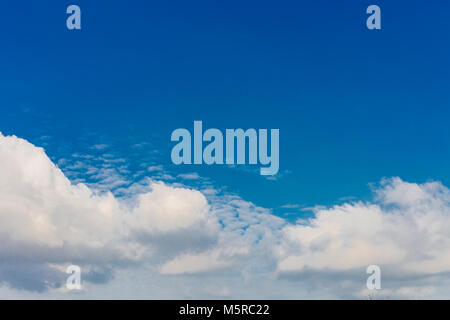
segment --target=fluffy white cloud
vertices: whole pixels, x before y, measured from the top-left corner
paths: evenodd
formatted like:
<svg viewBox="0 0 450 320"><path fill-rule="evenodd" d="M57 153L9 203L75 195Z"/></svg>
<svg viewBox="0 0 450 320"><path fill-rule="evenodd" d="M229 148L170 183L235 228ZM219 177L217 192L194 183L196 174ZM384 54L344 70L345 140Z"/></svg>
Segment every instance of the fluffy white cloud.
<svg viewBox="0 0 450 320"><path fill-rule="evenodd" d="M72 262L103 265L114 262L137 262L153 252L155 244L147 243L142 238L170 234L176 247L178 240L186 248L182 235L190 232L201 238L217 233L218 225L205 198L200 192L184 188L176 188L167 186L162 183L151 183L149 192L137 196L132 207L116 199L110 192L96 193L83 184L73 185L65 176L62 171L53 164L42 149L14 136L7 137L0 135L0 237L0 277L15 270L7 264L12 260L25 260L29 263L39 263L39 268L50 267L50 263L65 263ZM51 268L56 272L57 268Z"/></svg>
<svg viewBox="0 0 450 320"><path fill-rule="evenodd" d="M446 276L450 271L450 191L439 182L431 182L420 185L405 182L397 178L382 181L381 185L375 192L375 203L354 202L325 209L318 209L313 219L283 228L283 242L278 248L279 263L277 269L280 274L299 274L313 272L335 273L356 270L363 270L368 266L374 264L381 266L385 278L407 279L413 277L417 279L439 275ZM406 293L406 288L398 292Z"/></svg>
<svg viewBox="0 0 450 320"><path fill-rule="evenodd" d="M137 199L137 206L132 213L132 222L136 228L142 228L147 231L152 232L169 232L184 229L192 228L199 226L205 230L210 230L217 227L215 219L210 213L209 207L206 198L199 191L181 188L175 188L167 186L162 183L152 183L152 192L139 195Z"/></svg>
<svg viewBox="0 0 450 320"><path fill-rule="evenodd" d="M7 237L10 243L39 245L51 248L63 247L66 243L76 245L84 245L88 247L102 247L123 231L119 229L119 204L111 194L100 196L94 194L85 185L81 184L74 186L48 158L42 149L35 147L24 140L13 137L6 137L0 136L0 165L2 173L0 177L0 233L2 237Z"/></svg>

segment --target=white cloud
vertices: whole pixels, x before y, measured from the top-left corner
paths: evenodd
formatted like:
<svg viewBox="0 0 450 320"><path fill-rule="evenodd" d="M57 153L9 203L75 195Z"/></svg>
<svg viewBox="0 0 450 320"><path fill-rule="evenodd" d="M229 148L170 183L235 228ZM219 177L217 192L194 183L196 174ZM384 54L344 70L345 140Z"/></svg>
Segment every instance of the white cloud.
<svg viewBox="0 0 450 320"><path fill-rule="evenodd" d="M196 180L200 179L200 175L199 177L198 173L192 172L194 173L179 174L178 177L182 179L189 180Z"/></svg>
<svg viewBox="0 0 450 320"><path fill-rule="evenodd" d="M303 224L289 225L283 229L283 242L278 248L279 263L277 271L281 274L300 274L312 271L330 273L347 272L353 270L363 270L367 265L378 264L382 269L387 280L391 276L396 278L423 277L449 273L450 269L450 194L448 189L439 182L431 182L420 185L412 183L407 183L397 178L382 181L381 186L375 190L376 200L373 204L359 202L341 205L326 209L318 209L314 218Z"/></svg>
<svg viewBox="0 0 450 320"><path fill-rule="evenodd" d="M168 262L161 266L160 271L163 274L191 274L207 272L211 272L213 271L227 268L233 265L233 259L239 256L249 254L249 248L245 247L236 247L234 248L216 249L196 254L183 254Z"/></svg>
<svg viewBox="0 0 450 320"><path fill-rule="evenodd" d="M139 195L135 200L134 207L130 208L113 196L110 192L98 194L83 184L73 185L49 159L43 149L36 147L24 140L13 136L9 137L0 136L0 166L2 173L0 177L0 240L0 264L5 265L11 258L46 264L76 261L89 264L100 264L122 261L134 262L139 261L154 250L153 246L135 237L133 233L136 229L142 237L170 233L170 237L181 239L181 234L188 232L194 233L198 236L209 235L217 229L216 222L208 207L205 197L199 191L169 187L161 183L151 183L149 192Z"/></svg>
<svg viewBox="0 0 450 320"><path fill-rule="evenodd" d="M0 166L2 170L0 177L0 234L10 239L10 243L23 244L27 243L45 246L50 248L61 247L66 243L82 245L89 247L100 247L111 241L113 236L118 233L119 204L111 195L97 196L83 184L74 186L54 164L48 159L43 150L15 137L2 137L0 139Z"/></svg>
<svg viewBox="0 0 450 320"><path fill-rule="evenodd" d="M156 166L152 166L148 167L147 171L148 170L150 172L159 171L163 171L163 167L162 165L158 165Z"/></svg>
<svg viewBox="0 0 450 320"><path fill-rule="evenodd" d="M131 223L135 228L143 229L149 232L171 232L177 230L181 230L200 227L206 230L214 230L217 226L215 217L211 215L207 201L203 194L198 191L182 188L176 188L170 187L161 182L152 184L152 192L142 194L137 197L137 205L132 212Z"/></svg>

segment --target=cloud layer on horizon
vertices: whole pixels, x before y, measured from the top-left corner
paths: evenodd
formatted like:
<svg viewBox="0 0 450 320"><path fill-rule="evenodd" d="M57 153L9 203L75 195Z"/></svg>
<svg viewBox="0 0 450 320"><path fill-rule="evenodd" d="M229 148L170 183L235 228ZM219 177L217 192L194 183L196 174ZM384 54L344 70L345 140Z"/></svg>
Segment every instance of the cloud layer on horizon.
<svg viewBox="0 0 450 320"><path fill-rule="evenodd" d="M129 286L140 286L134 275L150 269L155 281L185 287L192 298L224 296L263 298L313 298L330 297L365 298L365 267L377 263L382 269L383 295L387 297L429 297L448 298L450 263L450 190L438 182L419 184L405 182L398 178L385 179L375 191L372 202L349 202L329 208L316 207L314 218L291 223L272 214L270 210L258 207L236 196L202 192L180 185L149 181L147 189L123 200L109 192L100 192L82 183L73 184L41 149L20 138L0 135L0 287L10 295L33 292L43 295L66 294L62 287L66 277L64 266L77 263L85 270L84 279L93 291L98 287L112 286L123 274ZM192 277L204 281L204 289L193 287ZM167 296L179 297L176 287ZM98 298L106 297L99 288Z"/></svg>

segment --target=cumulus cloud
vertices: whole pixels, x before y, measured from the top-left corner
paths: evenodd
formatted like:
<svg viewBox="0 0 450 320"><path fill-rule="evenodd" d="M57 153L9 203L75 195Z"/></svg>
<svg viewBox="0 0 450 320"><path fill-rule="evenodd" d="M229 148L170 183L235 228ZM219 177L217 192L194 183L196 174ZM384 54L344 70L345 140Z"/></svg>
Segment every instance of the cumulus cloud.
<svg viewBox="0 0 450 320"><path fill-rule="evenodd" d="M361 270L374 263L382 268L385 280L418 279L439 275L448 278L450 270L450 194L448 189L439 182L429 182L421 185L405 182L398 178L383 180L381 184L375 191L375 200L371 203L355 202L336 206L326 209L316 209L315 218L285 227L282 232L282 243L277 249L279 260L277 270L279 274L301 275L313 272L330 274ZM405 287L401 292L408 292Z"/></svg>
<svg viewBox="0 0 450 320"><path fill-rule="evenodd" d="M46 268L58 272L51 264L72 262L103 265L109 263L133 263L141 260L155 249L151 245L137 238L135 234L145 236L170 234L182 242L181 233L194 233L198 236L209 235L218 227L205 198L199 191L169 187L161 183L151 183L149 192L138 196L132 209L109 193L96 193L82 183L74 185L66 178L62 171L53 164L42 149L14 136L0 136L0 215L0 274L3 280L14 286L14 282L8 280L18 268L10 268L10 261L22 261L39 264L39 268ZM21 274L27 277L24 272L17 272L16 277Z"/></svg>
<svg viewBox="0 0 450 320"><path fill-rule="evenodd" d="M259 207L234 195L220 193L210 187L202 192L177 184L170 185L150 180L147 185L123 187L123 192L131 191L132 196L120 198L103 189L99 191L82 183L74 183L49 159L43 150L20 138L0 135L0 287L0 291L10 296L17 296L16 288L29 292L51 292L65 282L65 267L72 263L82 265L88 289L82 293L91 297L107 297L128 287L130 294L138 295L138 289L145 277L158 288L151 293L142 288L142 297L167 298L175 297L208 298L214 292L225 292L226 296L249 298L330 298L341 297L364 298L367 265L378 264L382 271L383 297L433 297L448 298L450 260L450 190L437 181L420 184L408 183L398 178L385 179L374 190L374 199L369 202L350 201L331 207L316 206L313 218L292 223L272 214L271 210ZM200 279L207 282L203 292L196 284ZM101 285L110 286L102 292Z"/></svg>

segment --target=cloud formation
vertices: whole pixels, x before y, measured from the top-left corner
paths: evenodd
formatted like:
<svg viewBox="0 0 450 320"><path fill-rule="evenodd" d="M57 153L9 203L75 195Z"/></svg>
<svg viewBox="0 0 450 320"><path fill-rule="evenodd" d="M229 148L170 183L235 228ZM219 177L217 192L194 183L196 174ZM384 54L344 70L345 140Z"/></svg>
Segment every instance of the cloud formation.
<svg viewBox="0 0 450 320"><path fill-rule="evenodd" d="M151 183L149 192L137 196L133 209L121 202L109 192L97 193L81 183L74 185L66 178L62 171L53 164L42 149L36 147L24 140L13 136L8 137L0 136L0 165L2 173L0 178L0 257L3 273L15 272L19 278L21 273L4 266L12 260L39 264L39 268L50 267L50 264L68 263L72 262L103 265L111 263L134 263L142 260L156 248L143 240L147 237L162 237L167 234L186 245L181 235L185 233L192 233L201 238L209 236L217 229L217 222L209 209L205 197L198 191L180 188L173 188L160 183ZM7 281L7 275L1 280Z"/></svg>
<svg viewBox="0 0 450 320"><path fill-rule="evenodd" d="M270 210L256 206L234 195L220 195L213 190L199 191L180 185L149 181L147 188L129 188L139 192L123 199L108 192L98 191L82 183L73 184L41 149L20 138L0 135L0 288L11 296L18 295L16 291L49 293L60 288L65 280L64 266L73 263L82 265L87 283L114 287L115 281L138 287L134 274L152 274L152 280L164 287L170 282L175 288L165 296L177 298L186 287L190 293L181 297L202 298L212 297L215 291L221 296L260 298L330 298L339 297L364 298L367 265L378 264L382 270L383 294L387 297L429 297L448 298L450 260L450 190L437 181L419 184L405 182L398 178L384 179L375 190L372 202L349 202L328 208L316 206L314 218L291 223L274 215ZM200 277L206 283L204 291L193 286L192 277ZM96 297L105 297L100 288Z"/></svg>
<svg viewBox="0 0 450 320"><path fill-rule="evenodd" d="M360 270L370 265L379 265L383 271L383 278L393 281L413 279L416 284L427 278L439 277L448 282L450 271L450 190L438 182L429 182L421 185L405 182L398 178L384 179L376 190L374 202L369 203L357 202L344 204L325 209L318 208L313 219L283 228L282 244L278 248L279 263L276 271L280 274L300 277L311 272L318 274L336 274ZM405 287L397 292L398 294L412 291Z"/></svg>
<svg viewBox="0 0 450 320"><path fill-rule="evenodd" d="M322 270L348 270L354 268L362 268L371 264L377 264L394 268L397 272L419 274L434 274L450 271L450 194L448 189L438 182L431 182L420 185L405 182L398 178L382 181L381 186L375 191L376 203L365 203L359 202L341 205L326 209L318 209L314 218L302 224L291 225L283 229L284 244L280 249L280 254L287 253L280 261L278 269L281 272L300 272L305 269Z"/></svg>

